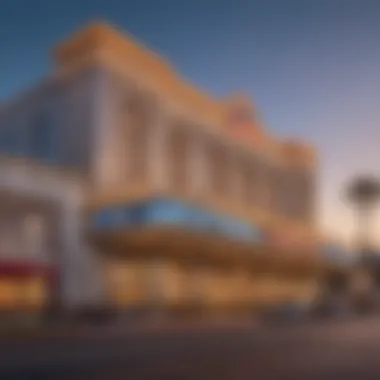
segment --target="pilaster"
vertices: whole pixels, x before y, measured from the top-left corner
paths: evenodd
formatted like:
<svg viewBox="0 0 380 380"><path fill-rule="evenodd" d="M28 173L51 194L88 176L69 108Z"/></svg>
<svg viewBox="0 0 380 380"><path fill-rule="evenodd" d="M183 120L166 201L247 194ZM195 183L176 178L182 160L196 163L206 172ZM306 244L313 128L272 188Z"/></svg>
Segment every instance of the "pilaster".
<svg viewBox="0 0 380 380"><path fill-rule="evenodd" d="M148 138L149 139L147 152L148 158L149 172L148 179L149 179L151 188L155 191L160 191L164 190L167 184L168 172L167 174L168 164L168 140L168 129L166 124L167 118L166 112L161 101L159 99L155 107L151 128Z"/></svg>
<svg viewBox="0 0 380 380"><path fill-rule="evenodd" d="M189 173L190 181L190 190L191 194L197 196L203 193L207 190L207 173L208 169L207 154L207 147L206 142L203 137L196 131L192 131L190 135L190 150L189 159L190 175Z"/></svg>

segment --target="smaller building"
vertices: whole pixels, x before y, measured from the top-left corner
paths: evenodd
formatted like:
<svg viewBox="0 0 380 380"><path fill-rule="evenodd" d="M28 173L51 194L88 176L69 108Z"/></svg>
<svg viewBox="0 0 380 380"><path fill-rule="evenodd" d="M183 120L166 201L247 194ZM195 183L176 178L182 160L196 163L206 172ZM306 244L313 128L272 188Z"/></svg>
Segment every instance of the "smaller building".
<svg viewBox="0 0 380 380"><path fill-rule="evenodd" d="M82 224L82 215L83 205L82 201L83 185L79 178L70 177L61 172L44 167L34 165L24 160L7 159L3 157L0 163L0 312L24 312L39 313L49 307L71 309L78 306L98 304L102 301L101 275L96 265L96 255L92 254L83 237Z"/></svg>
<svg viewBox="0 0 380 380"><path fill-rule="evenodd" d="M352 249L348 249L337 243L330 242L325 244L323 252L325 259L328 264L328 269L325 273L320 289L321 289L319 296L316 301L316 306L321 309L326 313L345 313L356 314L372 312L380 310L380 257L376 251L370 250L364 254Z"/></svg>

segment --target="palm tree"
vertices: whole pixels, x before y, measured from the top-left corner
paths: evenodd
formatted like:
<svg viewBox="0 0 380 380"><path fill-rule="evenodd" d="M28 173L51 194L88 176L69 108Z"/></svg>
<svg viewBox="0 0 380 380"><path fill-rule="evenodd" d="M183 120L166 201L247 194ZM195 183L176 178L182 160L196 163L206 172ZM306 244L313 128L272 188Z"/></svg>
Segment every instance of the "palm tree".
<svg viewBox="0 0 380 380"><path fill-rule="evenodd" d="M357 217L357 241L359 245L359 248L362 254L370 248L369 234L369 230L371 219L371 215L374 208L380 199L380 182L375 178L371 176L356 177L347 188L347 193L349 201L356 207Z"/></svg>

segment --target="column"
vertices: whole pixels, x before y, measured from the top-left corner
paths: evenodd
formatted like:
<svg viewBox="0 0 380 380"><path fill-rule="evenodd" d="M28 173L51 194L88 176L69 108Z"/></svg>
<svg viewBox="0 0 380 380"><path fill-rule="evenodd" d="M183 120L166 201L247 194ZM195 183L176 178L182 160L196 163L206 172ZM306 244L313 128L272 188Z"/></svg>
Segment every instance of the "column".
<svg viewBox="0 0 380 380"><path fill-rule="evenodd" d="M315 222L315 195L317 190L316 187L316 183L315 179L316 175L313 169L305 168L304 188L303 191L304 192L303 196L304 206L303 204L304 210L304 221L312 227L314 226Z"/></svg>
<svg viewBox="0 0 380 380"><path fill-rule="evenodd" d="M201 194L206 191L207 185L207 148L206 143L202 135L197 132L199 131L193 131L191 135L190 142L189 166L190 168L189 172L190 180L190 191L193 195L197 195Z"/></svg>
<svg viewBox="0 0 380 380"><path fill-rule="evenodd" d="M260 173L258 181L259 192L259 208L269 212L271 207L272 187L272 171L271 164L262 159L260 162Z"/></svg>
<svg viewBox="0 0 380 380"><path fill-rule="evenodd" d="M282 167L273 164L271 170L271 176L270 185L271 197L270 212L276 215L281 215L281 211L283 199L284 194L283 193L284 189L282 177Z"/></svg>
<svg viewBox="0 0 380 380"><path fill-rule="evenodd" d="M84 227L81 213L83 202L82 195L74 189L63 199L62 205L61 224L61 246L59 254L59 269L61 273L60 278L61 283L59 289L61 298L62 306L68 310L86 306L102 305L106 301L105 273L105 269L97 252L84 241L82 233Z"/></svg>
<svg viewBox="0 0 380 380"><path fill-rule="evenodd" d="M242 200L242 187L243 183L239 166L238 152L232 148L229 152L228 163L226 170L226 174L228 178L231 197L234 201L241 202Z"/></svg>
<svg viewBox="0 0 380 380"><path fill-rule="evenodd" d="M114 114L112 114L112 100L114 100L113 93L110 87L110 76L106 69L102 68L97 68L94 76L92 92L93 92L92 107L94 143L92 149L92 164L94 168L94 179L96 184L100 186L106 186L114 183L116 178L118 178L118 163L117 150L115 154L115 147L118 137L116 131L117 122Z"/></svg>
<svg viewBox="0 0 380 380"><path fill-rule="evenodd" d="M159 99L156 105L152 122L151 130L148 137L149 139L147 152L148 156L149 174L149 181L151 188L155 191L160 191L165 189L168 181L168 167L167 163L169 158L168 155L168 129L166 124L167 118L162 102Z"/></svg>

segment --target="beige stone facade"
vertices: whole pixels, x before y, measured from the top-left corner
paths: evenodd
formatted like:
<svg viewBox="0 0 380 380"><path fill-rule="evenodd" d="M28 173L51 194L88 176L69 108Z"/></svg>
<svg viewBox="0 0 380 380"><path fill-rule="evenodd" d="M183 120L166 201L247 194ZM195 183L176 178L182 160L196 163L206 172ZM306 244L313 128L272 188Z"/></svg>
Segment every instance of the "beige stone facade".
<svg viewBox="0 0 380 380"><path fill-rule="evenodd" d="M267 132L258 117L254 108L246 98L234 97L228 101L212 99L194 88L176 74L167 63L133 41L107 26L97 25L86 30L59 46L57 50L58 76L64 78L91 66L101 67L98 74L97 110L98 136L94 179L98 182L93 198L94 204L100 205L131 196L163 190L186 198L197 197L223 211L241 218L249 218L254 222L267 223L269 227L289 228L290 233L312 236L315 232L314 216L316 156L312 148L302 143L281 141ZM149 75L141 68L149 67ZM243 121L233 121L240 118L244 117Z"/></svg>
<svg viewBox="0 0 380 380"><path fill-rule="evenodd" d="M101 209L143 201L159 196L177 200L260 228L263 232L260 244L271 250L272 257L291 256L293 261L317 262L318 236L314 217L317 158L313 148L303 143L282 141L270 133L261 122L253 103L243 95L233 96L229 99L216 99L203 93L185 80L163 59L129 37L106 25L93 25L57 46L54 53L55 69L54 74L36 89L3 107L3 121L8 121L23 107L32 113L25 112L25 120L33 120L34 109L45 108L53 112L61 134L57 150L59 157L50 166L55 170L68 169L83 178L83 221ZM215 247L205 241L193 242L181 237L179 245L172 246L174 235L159 243L147 233L141 238L134 236L126 242L119 238L107 238L107 244L96 246L104 268L104 290L109 304L119 307L163 303L168 305L195 304L223 306L283 301L311 297L315 288L313 275L297 280L289 273L281 280L281 269L262 270L259 275L249 256L237 265L233 264L236 247L227 248L222 239ZM201 264L202 257L219 250L206 264ZM130 244L141 239L147 245L138 249ZM39 100L31 107L37 93Z"/></svg>

